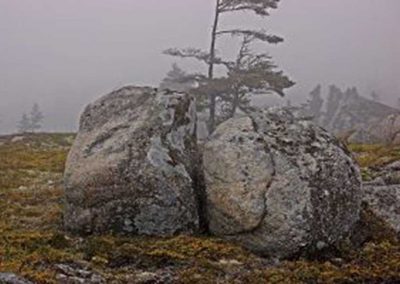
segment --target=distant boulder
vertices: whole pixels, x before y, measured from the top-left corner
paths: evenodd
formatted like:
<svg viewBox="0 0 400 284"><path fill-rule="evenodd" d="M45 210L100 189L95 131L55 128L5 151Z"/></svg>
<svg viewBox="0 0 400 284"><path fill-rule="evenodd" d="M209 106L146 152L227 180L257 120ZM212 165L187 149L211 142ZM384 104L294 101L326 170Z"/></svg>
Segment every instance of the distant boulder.
<svg viewBox="0 0 400 284"><path fill-rule="evenodd" d="M387 228L388 227L400 236L400 161L396 161L379 168L375 178L371 181L365 183L363 187L363 195L362 199L365 204L372 213L386 223Z"/></svg>
<svg viewBox="0 0 400 284"><path fill-rule="evenodd" d="M127 234L170 235L178 233L191 233L199 230L199 199L200 195L197 176L199 163L196 139L196 121L195 100L187 94L169 91L159 92L151 88L125 87L103 97L87 107L81 117L79 132L68 157L65 173L65 201L64 224L68 231L84 234L110 232Z"/></svg>
<svg viewBox="0 0 400 284"><path fill-rule="evenodd" d="M232 118L218 127L204 147L204 161L208 218L210 231L217 236L236 241L253 251L268 256L283 258L295 255L302 252L321 250L333 244L347 234L358 220L361 203L361 180L358 167L354 164L349 152L333 136L310 121L295 115L286 109L273 109L258 111L241 118Z"/></svg>
<svg viewBox="0 0 400 284"><path fill-rule="evenodd" d="M363 192L363 200L371 211L378 217L383 220L386 224L398 234L400 235L400 184L392 185L373 185L365 184Z"/></svg>
<svg viewBox="0 0 400 284"><path fill-rule="evenodd" d="M400 113L398 114L393 114L389 115L379 122L374 125L371 126L369 132L373 135L379 137L380 137L382 143L388 144L392 144L396 145L400 144Z"/></svg>

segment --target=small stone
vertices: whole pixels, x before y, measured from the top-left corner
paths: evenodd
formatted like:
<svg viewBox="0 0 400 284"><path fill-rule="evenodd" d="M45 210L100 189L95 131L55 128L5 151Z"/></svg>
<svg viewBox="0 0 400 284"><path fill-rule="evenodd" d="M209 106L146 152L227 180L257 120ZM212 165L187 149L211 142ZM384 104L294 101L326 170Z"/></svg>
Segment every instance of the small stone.
<svg viewBox="0 0 400 284"><path fill-rule="evenodd" d="M318 241L316 245L316 248L319 250L321 250L327 247L327 244L326 243L322 241Z"/></svg>
<svg viewBox="0 0 400 284"><path fill-rule="evenodd" d="M345 263L344 259L340 258L333 258L329 261L333 264L339 266L343 265Z"/></svg>
<svg viewBox="0 0 400 284"><path fill-rule="evenodd" d="M13 273L0 273L0 283L5 284L33 284L33 282L27 280L21 277L20 277Z"/></svg>
<svg viewBox="0 0 400 284"><path fill-rule="evenodd" d="M25 139L24 138L23 136L16 136L12 138L11 141L13 143L19 142Z"/></svg>
<svg viewBox="0 0 400 284"><path fill-rule="evenodd" d="M238 266L243 264L244 263L240 262L239 261L234 259L230 260L225 259L221 259L219 262L220 264L225 265L231 265Z"/></svg>
<svg viewBox="0 0 400 284"><path fill-rule="evenodd" d="M93 274L91 278L90 279L90 283L95 284L100 284L105 283L104 279L99 275L97 274Z"/></svg>
<svg viewBox="0 0 400 284"><path fill-rule="evenodd" d="M139 283L147 283L151 281L153 281L157 279L157 275L156 273L146 272L142 272L137 274L136 275L136 281Z"/></svg>

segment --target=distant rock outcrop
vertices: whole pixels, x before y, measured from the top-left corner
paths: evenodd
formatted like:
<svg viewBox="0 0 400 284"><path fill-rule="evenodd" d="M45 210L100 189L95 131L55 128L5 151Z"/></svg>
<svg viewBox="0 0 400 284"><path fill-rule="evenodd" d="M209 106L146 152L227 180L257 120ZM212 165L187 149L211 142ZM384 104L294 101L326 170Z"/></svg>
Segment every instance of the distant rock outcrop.
<svg viewBox="0 0 400 284"><path fill-rule="evenodd" d="M360 96L356 88L349 89L344 93L335 87L331 87L330 95L328 99L327 107L327 111L324 117L323 126L328 130L334 133L338 133L349 130L368 130L370 126L380 121L389 115L399 113L400 111L378 102Z"/></svg>
<svg viewBox="0 0 400 284"><path fill-rule="evenodd" d="M194 99L187 94L169 91L159 92L151 88L125 87L106 96L87 106L80 120L80 129L67 161L65 175L65 197L66 203L64 215L65 228L70 231L80 233L93 233L112 232L129 234L168 235L179 233L191 233L199 230L199 203L198 168L199 164L196 137L196 115Z"/></svg>
<svg viewBox="0 0 400 284"><path fill-rule="evenodd" d="M207 198L207 208L210 231L218 236L237 241L251 250L262 254L281 258L290 256L305 250L319 250L327 247L339 240L352 229L353 224L358 220L361 201L361 180L359 171L345 148L331 135L308 120L299 117L284 109L270 109L252 113L250 117L234 118L220 125L205 145L204 154L204 162Z"/></svg>
<svg viewBox="0 0 400 284"><path fill-rule="evenodd" d="M335 86L330 86L329 93L326 103L323 105L321 102L320 89L318 86L310 95L310 100L304 107L304 112L314 118L314 121L322 127L334 134L343 137L345 136L348 141L352 143L368 143L366 144L382 143L386 141L388 136L387 132L390 132L391 126L385 127L385 133L383 135L374 129L383 127L379 124L389 116L396 115L400 115L400 110L391 107L376 101L368 99L360 95L356 88L351 88L344 92Z"/></svg>
<svg viewBox="0 0 400 284"><path fill-rule="evenodd" d="M388 144L393 144L397 145L400 144L400 113L396 113L398 114L393 114L388 116L381 121L373 125L369 128L369 132L376 137L380 137L380 141L383 143Z"/></svg>

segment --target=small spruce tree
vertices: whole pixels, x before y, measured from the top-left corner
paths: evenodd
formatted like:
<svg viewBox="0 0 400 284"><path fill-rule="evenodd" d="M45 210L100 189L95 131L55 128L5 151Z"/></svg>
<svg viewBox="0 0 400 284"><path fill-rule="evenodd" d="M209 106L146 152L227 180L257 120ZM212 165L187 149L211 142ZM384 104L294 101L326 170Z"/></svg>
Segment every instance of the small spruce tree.
<svg viewBox="0 0 400 284"><path fill-rule="evenodd" d="M19 134L20 133L27 133L31 131L31 122L27 114L25 113L24 112L17 126Z"/></svg>
<svg viewBox="0 0 400 284"><path fill-rule="evenodd" d="M176 91L188 91L194 87L196 83L196 79L189 75L177 65L175 62L172 66L171 70L167 73L165 78L162 81L160 85L160 89L168 89Z"/></svg>
<svg viewBox="0 0 400 284"><path fill-rule="evenodd" d="M32 108L30 115L30 121L31 125L30 127L33 133L34 132L39 130L42 128L42 124L44 117L43 113L41 112L38 104L36 103L35 103Z"/></svg>

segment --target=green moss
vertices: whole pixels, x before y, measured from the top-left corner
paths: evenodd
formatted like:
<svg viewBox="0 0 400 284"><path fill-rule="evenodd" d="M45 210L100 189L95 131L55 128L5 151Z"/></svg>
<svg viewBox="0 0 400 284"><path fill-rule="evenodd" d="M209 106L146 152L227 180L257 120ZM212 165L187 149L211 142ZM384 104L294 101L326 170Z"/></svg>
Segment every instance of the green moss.
<svg viewBox="0 0 400 284"><path fill-rule="evenodd" d="M0 171L21 170L50 171L48 172L63 172L67 153L67 149L59 149L45 150L30 148L26 145L15 145L11 144L0 147Z"/></svg>
<svg viewBox="0 0 400 284"><path fill-rule="evenodd" d="M365 168L370 167L376 167L381 166L400 159L400 146L376 145L370 145L352 144L348 146L351 151L355 154L355 157L361 167Z"/></svg>

